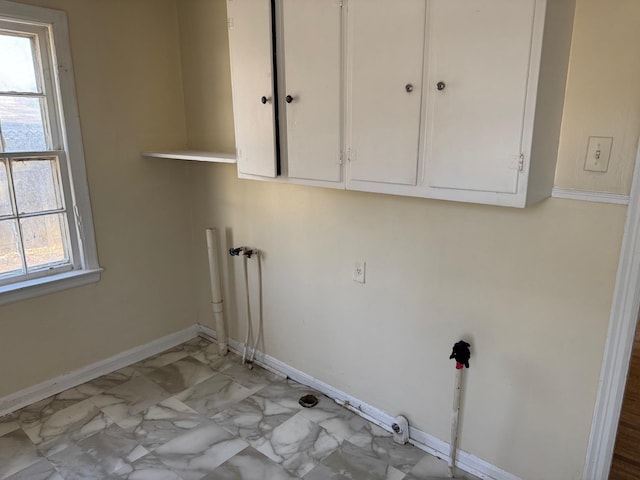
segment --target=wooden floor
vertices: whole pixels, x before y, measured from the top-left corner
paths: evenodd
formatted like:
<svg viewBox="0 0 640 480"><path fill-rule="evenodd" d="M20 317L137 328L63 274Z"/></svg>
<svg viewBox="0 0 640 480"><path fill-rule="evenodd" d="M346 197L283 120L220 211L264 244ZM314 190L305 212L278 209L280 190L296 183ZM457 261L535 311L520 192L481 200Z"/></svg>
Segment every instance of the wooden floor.
<svg viewBox="0 0 640 480"><path fill-rule="evenodd" d="M622 410L609 480L640 480L640 328L637 328L633 351Z"/></svg>

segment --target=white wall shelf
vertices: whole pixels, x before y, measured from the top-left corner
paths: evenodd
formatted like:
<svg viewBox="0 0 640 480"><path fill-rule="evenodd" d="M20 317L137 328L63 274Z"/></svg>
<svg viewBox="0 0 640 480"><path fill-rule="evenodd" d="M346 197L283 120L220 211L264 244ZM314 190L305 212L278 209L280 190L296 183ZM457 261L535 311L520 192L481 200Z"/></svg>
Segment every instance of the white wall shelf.
<svg viewBox="0 0 640 480"><path fill-rule="evenodd" d="M145 157L154 158L165 158L177 160L184 160L197 161L221 163L235 163L237 162L235 154L185 150L185 151L148 152L143 152L141 155Z"/></svg>

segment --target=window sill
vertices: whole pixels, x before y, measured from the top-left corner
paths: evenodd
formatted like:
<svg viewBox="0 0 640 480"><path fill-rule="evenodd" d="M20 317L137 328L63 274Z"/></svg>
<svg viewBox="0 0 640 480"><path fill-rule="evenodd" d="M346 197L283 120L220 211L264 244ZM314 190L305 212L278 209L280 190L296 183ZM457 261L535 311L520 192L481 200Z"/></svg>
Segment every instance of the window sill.
<svg viewBox="0 0 640 480"><path fill-rule="evenodd" d="M56 275L20 282L13 284L0 287L0 305L21 301L35 297L52 293L97 282L100 280L102 269L96 269L67 272Z"/></svg>

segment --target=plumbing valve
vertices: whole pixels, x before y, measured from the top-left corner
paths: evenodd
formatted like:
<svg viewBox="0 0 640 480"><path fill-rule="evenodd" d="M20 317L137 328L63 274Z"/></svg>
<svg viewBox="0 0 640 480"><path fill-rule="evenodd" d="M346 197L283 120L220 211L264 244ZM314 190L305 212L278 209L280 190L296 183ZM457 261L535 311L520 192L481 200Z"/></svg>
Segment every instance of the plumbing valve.
<svg viewBox="0 0 640 480"><path fill-rule="evenodd" d="M469 368L470 348L470 344L461 340L454 344L452 352L449 359L455 358L456 362L456 369L460 370L464 367Z"/></svg>
<svg viewBox="0 0 640 480"><path fill-rule="evenodd" d="M244 246L240 246L242 247L233 247L229 249L229 254L232 256L239 256L243 254L250 259L252 256L260 254L258 253L260 252L256 249Z"/></svg>

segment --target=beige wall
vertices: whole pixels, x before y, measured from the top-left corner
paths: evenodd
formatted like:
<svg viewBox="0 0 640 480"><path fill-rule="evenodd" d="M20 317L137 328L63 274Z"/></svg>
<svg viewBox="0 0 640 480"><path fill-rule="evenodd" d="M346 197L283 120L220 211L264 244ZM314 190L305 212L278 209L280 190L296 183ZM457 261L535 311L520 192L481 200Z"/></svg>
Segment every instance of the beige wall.
<svg viewBox="0 0 640 480"><path fill-rule="evenodd" d="M141 159L139 151L186 144L185 125L179 62L177 18L174 0L120 0L98 1L76 0L34 0L25 2L66 10L68 14L81 122L100 264L105 270L101 281L96 284L0 307L0 397L147 342L193 324L195 315L191 290L190 243L189 192L185 165L177 162Z"/></svg>
<svg viewBox="0 0 640 480"><path fill-rule="evenodd" d="M226 24L226 6L224 1L198 0L177 0L180 38L180 47L188 137L188 144L191 149L218 152L235 152L234 124L228 120L233 116L231 100L231 82L225 77L230 75L229 55ZM212 21L216 21L216 26L212 29ZM221 103L220 99L230 99ZM213 116L210 112L217 112Z"/></svg>
<svg viewBox="0 0 640 480"><path fill-rule="evenodd" d="M267 353L392 414L405 413L418 428L447 441L454 365L447 359L453 342L464 337L473 344L472 368L468 371L461 436L461 448L525 479L581 479L600 370L626 210L621 206L550 199L524 210L444 202L237 180L233 165L198 165L188 169L195 188L194 233L196 252L204 249L204 228L212 225L224 231L225 246L250 245L264 250L264 286L265 348ZM628 192L638 133L640 71L631 65L638 61L631 25L640 21L640 12L634 2L579 0L559 169L559 186ZM614 135L617 141L612 166L619 176L618 188L579 183L587 135ZM241 264L225 256L225 295L231 336L244 339L244 291ZM226 93L217 96L214 109L186 114L213 117L208 124L232 125L231 99ZM198 317L202 323L210 323L206 263L197 265ZM229 78L226 61L207 68L204 56L184 75L198 77L198 71L214 72L213 82L222 93ZM367 261L367 283L359 286L350 279L355 259ZM226 30L221 0L214 0L212 23L208 30ZM226 128L210 134L221 141L210 148L226 149L233 139ZM625 78L605 89L601 65ZM603 19L608 25L590 39L594 21ZM188 36L210 39L212 34L192 29ZM561 181L567 171L571 181Z"/></svg>
<svg viewBox="0 0 640 480"><path fill-rule="evenodd" d="M629 193L640 128L640 34L640 3L636 0L578 0L576 13L558 166L556 176L556 185L564 188L625 194ZM584 172L588 136L606 136L614 138L610 163L607 173Z"/></svg>

